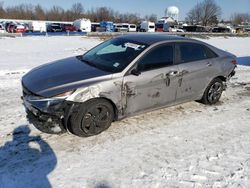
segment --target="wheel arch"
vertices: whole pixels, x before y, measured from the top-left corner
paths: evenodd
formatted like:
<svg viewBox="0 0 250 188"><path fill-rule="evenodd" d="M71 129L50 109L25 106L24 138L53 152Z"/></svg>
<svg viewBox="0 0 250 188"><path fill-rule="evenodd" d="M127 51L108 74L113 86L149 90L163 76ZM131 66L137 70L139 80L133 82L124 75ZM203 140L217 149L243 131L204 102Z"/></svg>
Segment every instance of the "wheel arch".
<svg viewBox="0 0 250 188"><path fill-rule="evenodd" d="M212 79L213 80L217 78L221 79L224 83L225 81L226 83L227 79L225 76L218 76Z"/></svg>
<svg viewBox="0 0 250 188"><path fill-rule="evenodd" d="M112 121L116 121L118 118L118 112L119 112L117 107L115 103L110 99L105 97L95 97L90 99L89 99L83 102L72 102L72 105L70 105L70 109L69 107L65 112L65 116L66 115L64 123L66 128L68 129L67 126L68 128L69 121L72 115L76 110L78 107L79 109L79 105L83 104L92 100L96 100L101 99L108 101L112 106L114 111L114 120Z"/></svg>
<svg viewBox="0 0 250 188"><path fill-rule="evenodd" d="M118 109L116 105L111 99L104 97L98 97L93 99L102 99L106 100L113 106L114 112L114 119L113 122L115 119L115 122L118 118Z"/></svg>

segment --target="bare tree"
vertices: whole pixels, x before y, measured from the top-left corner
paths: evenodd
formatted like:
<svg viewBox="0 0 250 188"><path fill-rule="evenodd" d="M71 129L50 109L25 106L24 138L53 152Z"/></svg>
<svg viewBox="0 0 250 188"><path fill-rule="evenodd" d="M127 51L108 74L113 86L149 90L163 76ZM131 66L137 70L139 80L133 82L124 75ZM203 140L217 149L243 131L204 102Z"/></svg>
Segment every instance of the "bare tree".
<svg viewBox="0 0 250 188"><path fill-rule="evenodd" d="M53 6L47 13L47 18L48 20L63 21L64 13L65 13L64 9L59 6Z"/></svg>
<svg viewBox="0 0 250 188"><path fill-rule="evenodd" d="M214 0L204 0L204 1L197 4L196 5L196 6L189 11L185 20L192 24L201 24L205 26L210 25L217 24L219 18L221 14L221 8L216 4Z"/></svg>
<svg viewBox="0 0 250 188"><path fill-rule="evenodd" d="M143 18L146 20L153 22L157 22L157 15L155 14L150 14L152 15L147 15Z"/></svg>
<svg viewBox="0 0 250 188"><path fill-rule="evenodd" d="M4 2L0 1L0 18L4 17L5 15L5 10L3 6L4 4Z"/></svg>
<svg viewBox="0 0 250 188"><path fill-rule="evenodd" d="M80 18L83 17L84 12L84 8L82 4L80 3L76 3L72 5L72 7L68 13L69 13L73 14L71 15L71 19L75 20Z"/></svg>
<svg viewBox="0 0 250 188"><path fill-rule="evenodd" d="M34 19L34 17L33 6L30 4L22 4L15 6L11 7L7 7L6 10L6 14L8 18L19 19Z"/></svg>
<svg viewBox="0 0 250 188"><path fill-rule="evenodd" d="M132 23L136 24L140 22L142 18L136 14L130 13L124 13L122 14L112 9L107 7L103 7L93 8L85 12L82 3L77 3L73 4L71 8L67 10L65 10L59 6L54 6L47 10L39 4L34 6L29 4L22 4L15 6L10 6L6 8L3 7L3 2L0 1L0 18L19 19L30 19L41 20L64 21L73 21L80 18L89 18L92 22L111 21L119 23ZM157 16L153 14L146 16L146 19L152 21L157 22Z"/></svg>
<svg viewBox="0 0 250 188"><path fill-rule="evenodd" d="M239 25L244 24L250 22L250 14L244 13L234 13L231 17L231 22L235 25Z"/></svg>
<svg viewBox="0 0 250 188"><path fill-rule="evenodd" d="M41 6L41 4L40 6L39 4L35 6L34 9L35 19L40 20L46 20L46 12L44 10Z"/></svg>

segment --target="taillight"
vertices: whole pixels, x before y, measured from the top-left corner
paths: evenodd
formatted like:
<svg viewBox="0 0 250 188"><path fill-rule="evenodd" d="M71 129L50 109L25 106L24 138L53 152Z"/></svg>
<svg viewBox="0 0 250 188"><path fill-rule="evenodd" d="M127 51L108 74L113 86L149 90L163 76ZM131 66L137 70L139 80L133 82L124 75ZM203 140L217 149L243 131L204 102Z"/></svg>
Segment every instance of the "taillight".
<svg viewBox="0 0 250 188"><path fill-rule="evenodd" d="M237 61L236 60L232 60L231 63L235 65L237 65Z"/></svg>

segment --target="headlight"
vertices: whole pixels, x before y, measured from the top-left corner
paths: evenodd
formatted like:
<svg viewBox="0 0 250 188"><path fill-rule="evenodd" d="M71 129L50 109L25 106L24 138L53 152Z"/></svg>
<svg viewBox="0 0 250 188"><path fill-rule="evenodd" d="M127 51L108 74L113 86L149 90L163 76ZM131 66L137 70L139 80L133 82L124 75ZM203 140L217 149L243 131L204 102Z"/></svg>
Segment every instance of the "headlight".
<svg viewBox="0 0 250 188"><path fill-rule="evenodd" d="M52 97L54 98L65 98L71 95L75 90L71 90L73 91L69 91L56 95Z"/></svg>

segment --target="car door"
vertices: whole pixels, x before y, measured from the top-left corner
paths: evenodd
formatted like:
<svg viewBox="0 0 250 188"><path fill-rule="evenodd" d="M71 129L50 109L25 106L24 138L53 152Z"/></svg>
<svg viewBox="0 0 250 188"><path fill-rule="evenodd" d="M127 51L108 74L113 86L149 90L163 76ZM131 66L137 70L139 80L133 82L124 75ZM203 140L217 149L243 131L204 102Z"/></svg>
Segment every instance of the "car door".
<svg viewBox="0 0 250 188"><path fill-rule="evenodd" d="M125 108L124 113L128 115L141 111L144 111L148 109L155 108L174 102L176 97L176 92L178 79L176 75L178 74L178 66L174 64L175 55L174 50L174 44L163 44L153 48L142 57L137 62L135 66L136 68L132 70L130 74L124 76L123 85L123 94L124 104ZM137 72L137 74L133 73Z"/></svg>
<svg viewBox="0 0 250 188"><path fill-rule="evenodd" d="M181 101L197 99L197 97L202 96L205 89L213 77L215 73L214 60L217 56L214 52L207 47L201 44L195 43L181 42L176 44L176 47L178 55L177 59L179 66L179 71L180 69L179 76L180 80L179 85L177 91L177 95L176 100Z"/></svg>

